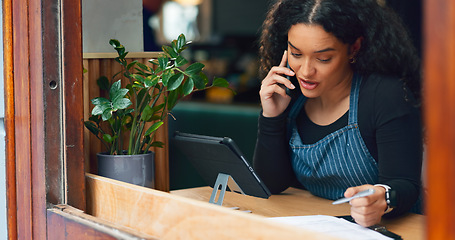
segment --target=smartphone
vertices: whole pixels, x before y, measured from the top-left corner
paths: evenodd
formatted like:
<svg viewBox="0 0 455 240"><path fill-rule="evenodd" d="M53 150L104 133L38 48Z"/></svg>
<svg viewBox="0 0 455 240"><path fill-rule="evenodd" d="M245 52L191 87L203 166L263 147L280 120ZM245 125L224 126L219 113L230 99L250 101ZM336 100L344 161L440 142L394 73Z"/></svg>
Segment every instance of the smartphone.
<svg viewBox="0 0 455 240"><path fill-rule="evenodd" d="M291 89L287 88L284 84L279 83L275 83L278 85L282 88L285 89L286 94L289 96L291 96ZM290 81L292 82L291 78L289 78L291 77L286 75L286 78ZM289 63L287 63L287 68L291 69L290 68Z"/></svg>
<svg viewBox="0 0 455 240"><path fill-rule="evenodd" d="M285 89L286 94L289 96L291 96L291 90L284 85L285 84L279 83L275 83L278 85L282 88ZM287 77L288 79L290 78L288 77Z"/></svg>
<svg viewBox="0 0 455 240"><path fill-rule="evenodd" d="M290 89L283 85L283 86L285 89L286 94L289 96L291 96L291 89ZM291 80L290 76L286 76L286 77L290 82ZM290 68L290 66L288 62L287 64L287 68L291 69Z"/></svg>

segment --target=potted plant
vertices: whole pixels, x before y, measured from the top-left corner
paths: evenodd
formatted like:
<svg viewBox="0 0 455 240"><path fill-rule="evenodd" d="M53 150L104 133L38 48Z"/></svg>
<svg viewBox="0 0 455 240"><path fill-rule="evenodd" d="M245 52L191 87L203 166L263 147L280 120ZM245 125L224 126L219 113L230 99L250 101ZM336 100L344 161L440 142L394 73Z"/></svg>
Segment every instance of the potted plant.
<svg viewBox="0 0 455 240"><path fill-rule="evenodd" d="M106 152L98 153L98 174L104 176L143 186L154 187L154 153L150 151L150 147L163 147L164 143L155 141L155 133L163 124L170 112L180 99L196 91L201 91L211 87L228 87L228 82L222 78L214 78L211 85L206 75L201 71L204 67L203 63L196 62L191 64L182 56L182 52L187 48L190 43L186 41L185 37L182 33L177 39L172 41L170 46L162 45L163 52L158 58L148 61L153 64L153 68L135 61L129 62L125 59L128 53L123 45L118 40L112 39L108 42L116 51L118 55L115 60L122 66L122 70L113 76L111 80L105 77L101 77L96 81L99 87L108 92L108 97L97 97L91 100L94 106L89 121L85 121L86 128L98 138L106 148ZM127 79L126 85L121 82L120 75ZM125 132L129 137L123 138Z"/></svg>

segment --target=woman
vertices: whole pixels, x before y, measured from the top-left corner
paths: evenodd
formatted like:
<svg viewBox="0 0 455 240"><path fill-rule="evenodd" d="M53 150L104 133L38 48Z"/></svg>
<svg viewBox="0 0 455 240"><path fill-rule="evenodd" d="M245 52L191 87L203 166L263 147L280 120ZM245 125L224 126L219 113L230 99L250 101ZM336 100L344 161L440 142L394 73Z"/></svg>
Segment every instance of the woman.
<svg viewBox="0 0 455 240"><path fill-rule="evenodd" d="M263 25L260 53L263 73L267 73L262 82L260 93L262 113L259 119L259 128L253 166L272 193L279 193L291 186L301 185L315 195L333 200L343 197L348 197L372 187L375 191L373 195L351 200L351 215L361 226L370 226L380 222L383 215L392 217L401 215L415 206L417 213L421 186L422 144L422 126L420 112L420 62L405 29L396 15L389 9L380 5L374 0L280 0L272 6Z"/></svg>

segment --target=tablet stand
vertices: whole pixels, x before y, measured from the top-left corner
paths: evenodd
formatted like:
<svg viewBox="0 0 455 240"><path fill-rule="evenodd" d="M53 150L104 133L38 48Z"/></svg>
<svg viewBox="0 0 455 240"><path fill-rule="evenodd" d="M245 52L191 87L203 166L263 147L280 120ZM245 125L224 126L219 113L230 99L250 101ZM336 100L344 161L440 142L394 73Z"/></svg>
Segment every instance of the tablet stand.
<svg viewBox="0 0 455 240"><path fill-rule="evenodd" d="M209 202L210 203L216 204L221 206L223 201L227 186L228 188L229 186L230 191L236 192L245 195L245 194L235 181L230 175L222 173L219 173L214 186L213 189ZM219 192L220 190L218 199L215 203L216 196L218 195L218 190Z"/></svg>

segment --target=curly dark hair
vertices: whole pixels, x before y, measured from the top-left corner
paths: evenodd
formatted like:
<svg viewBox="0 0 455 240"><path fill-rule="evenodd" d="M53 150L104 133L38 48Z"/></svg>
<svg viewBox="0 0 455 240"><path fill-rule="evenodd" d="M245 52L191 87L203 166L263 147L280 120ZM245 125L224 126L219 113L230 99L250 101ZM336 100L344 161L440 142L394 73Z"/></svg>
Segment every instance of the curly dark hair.
<svg viewBox="0 0 455 240"><path fill-rule="evenodd" d="M420 102L421 92L421 83L420 60L416 50L408 33L400 18L393 10L386 6L382 6L375 0L277 0L271 7L263 24L261 36L259 40L259 53L261 57L261 75L265 76L272 66L278 65L281 60L283 51L287 49L288 32L292 25L301 23L306 24L314 24L322 26L327 32L332 34L345 44L353 44L358 37L363 37L362 46L356 56L356 62L352 64L353 70L365 75L375 73L398 76L413 93L415 98Z"/></svg>

